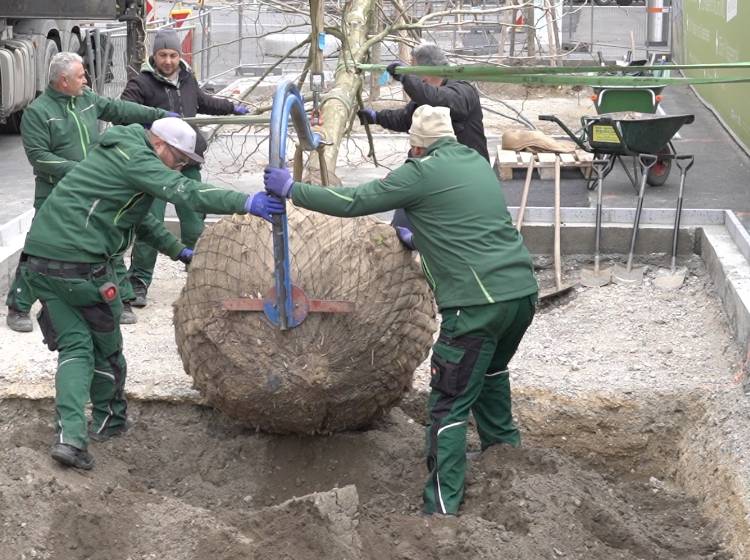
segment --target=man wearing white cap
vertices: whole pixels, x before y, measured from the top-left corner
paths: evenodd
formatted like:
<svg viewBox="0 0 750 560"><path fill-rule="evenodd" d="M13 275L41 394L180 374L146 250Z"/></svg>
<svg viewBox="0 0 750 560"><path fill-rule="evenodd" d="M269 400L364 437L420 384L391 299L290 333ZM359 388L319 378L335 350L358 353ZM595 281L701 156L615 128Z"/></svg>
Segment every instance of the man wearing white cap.
<svg viewBox="0 0 750 560"><path fill-rule="evenodd" d="M293 181L287 169L267 168L264 177L267 192L290 199L298 206L336 216L361 216L403 207L413 227L413 234L404 228L396 229L402 241L419 250L425 277L433 290L442 318L440 336L433 349L429 424L427 428L427 463L430 474L423 493L424 513L456 515L463 498L467 419L470 411L475 417L483 450L495 444L520 445L520 436L512 417L508 364L533 318L537 291L530 255L513 225L495 174L478 152L457 142L452 129L449 108L422 105L414 111L410 132L411 156L406 163L383 178L354 187L325 188Z"/></svg>
<svg viewBox="0 0 750 560"><path fill-rule="evenodd" d="M270 220L271 214L284 212L283 204L264 193L257 193L253 196L208 185L187 178L177 171L192 161L199 162L203 159L195 153L196 132L181 119L170 117L155 121L148 132L141 125L115 126L107 130L96 147L59 182L37 214L27 236L23 252L26 266L21 272L43 305L38 319L45 342L50 349L59 351L56 385L57 439L51 450L51 457L65 465L83 469L93 468L93 457L86 451L89 437L99 442L127 431L127 404L124 393L126 371L119 320L122 310L113 264L131 244L136 234L173 259L189 262L193 253L148 212L155 197L188 206L200 212L225 214L248 213ZM85 406L90 398L92 405L91 425L87 428Z"/></svg>

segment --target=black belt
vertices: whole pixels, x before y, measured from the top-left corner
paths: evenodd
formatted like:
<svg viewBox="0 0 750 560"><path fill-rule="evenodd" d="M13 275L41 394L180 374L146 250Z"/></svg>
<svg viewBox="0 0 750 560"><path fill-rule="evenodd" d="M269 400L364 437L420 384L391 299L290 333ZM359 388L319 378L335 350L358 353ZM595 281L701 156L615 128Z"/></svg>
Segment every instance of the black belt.
<svg viewBox="0 0 750 560"><path fill-rule="evenodd" d="M64 278L88 278L92 277L97 278L107 274L107 263L79 263L53 260L29 255L24 255L21 260L26 263L26 267L31 271L48 276Z"/></svg>

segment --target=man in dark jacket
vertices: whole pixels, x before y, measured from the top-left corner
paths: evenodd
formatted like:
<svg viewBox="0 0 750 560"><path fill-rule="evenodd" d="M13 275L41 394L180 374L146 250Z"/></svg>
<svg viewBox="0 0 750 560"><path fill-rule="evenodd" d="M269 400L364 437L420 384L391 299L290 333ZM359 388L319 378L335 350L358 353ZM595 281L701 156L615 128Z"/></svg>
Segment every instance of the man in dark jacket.
<svg viewBox="0 0 750 560"><path fill-rule="evenodd" d="M458 142L474 149L489 162L489 153L483 125L483 115L478 92L469 82L457 80L450 80L435 76L420 76L405 74L397 74L394 69L402 64L397 62L388 66L388 71L394 79L401 82L404 90L412 100L402 109L376 111L369 109L359 110L358 115L362 123L376 124L393 131L408 132L412 122L412 116L417 107L424 105L449 108L453 128ZM444 54L436 45L424 44L414 49L412 53L412 65L425 66L443 66L448 64Z"/></svg>
<svg viewBox="0 0 750 560"><path fill-rule="evenodd" d="M122 99L180 114L185 117L193 117L198 113L215 115L244 114L248 112L247 107L224 99L210 96L201 90L195 77L188 66L181 58L181 45L175 29L162 29L155 35L153 46L153 55L143 66L139 75L129 80L121 96ZM144 307L147 302L147 292L152 280L157 253L151 246L137 239L133 248L129 274L136 298L131 302L134 307ZM193 248L204 228L204 216L185 206L175 206L180 223L181 240L187 246ZM166 201L157 198L150 212L160 221L164 220ZM185 176L200 181L200 165L192 164L181 171ZM207 146L202 136L198 132L196 152L202 156Z"/></svg>

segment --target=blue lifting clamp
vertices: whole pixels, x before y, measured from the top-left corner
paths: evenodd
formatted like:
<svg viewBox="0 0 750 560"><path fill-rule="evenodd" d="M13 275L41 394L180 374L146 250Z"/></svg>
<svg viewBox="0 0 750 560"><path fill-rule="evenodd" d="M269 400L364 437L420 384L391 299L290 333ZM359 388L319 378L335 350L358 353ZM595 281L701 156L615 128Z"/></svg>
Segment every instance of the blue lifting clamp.
<svg viewBox="0 0 750 560"><path fill-rule="evenodd" d="M301 288L292 284L290 269L289 242L287 214L273 216L272 226L275 282L263 298L236 298L224 300L222 305L223 309L231 311L262 311L271 322L282 330L288 330L301 324L310 312L331 313L349 313L354 311L354 303L345 301L309 299ZM322 176L327 176L322 150L323 144L320 134L312 132L309 121L305 112L304 102L296 86L290 81L284 81L277 87L271 111L269 164L274 167L285 167L287 130L290 116L300 142L299 150L318 150Z"/></svg>

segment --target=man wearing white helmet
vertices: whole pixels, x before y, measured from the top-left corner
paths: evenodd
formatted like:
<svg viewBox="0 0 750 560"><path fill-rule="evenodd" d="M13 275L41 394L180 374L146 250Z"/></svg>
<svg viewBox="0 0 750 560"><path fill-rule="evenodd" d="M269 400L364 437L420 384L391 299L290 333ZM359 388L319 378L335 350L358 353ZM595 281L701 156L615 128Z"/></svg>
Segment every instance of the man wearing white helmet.
<svg viewBox="0 0 750 560"><path fill-rule="evenodd" d="M94 461L87 448L89 437L99 442L127 431L127 404L124 393L126 370L119 321L122 309L113 265L129 247L136 235L173 259L189 263L193 253L148 212L155 198L188 206L200 212L221 214L250 213L270 221L271 214L283 212L283 204L264 193L251 195L203 184L185 177L178 171L192 161L201 162L202 158L195 153L196 133L190 126L178 118L169 117L155 121L149 132L139 125L115 126L107 130L96 147L58 183L36 215L26 239L23 254L26 264L21 273L43 305L38 322L48 349L59 351L56 384L57 439L51 450L51 457L65 465L83 469L91 469ZM89 399L92 405L92 419L88 428L85 407Z"/></svg>
<svg viewBox="0 0 750 560"><path fill-rule="evenodd" d="M440 336L433 348L431 371L430 421L427 430L427 464L430 475L423 491L424 513L456 515L463 498L464 488L467 418L473 412L483 450L497 444L520 446L520 434L512 419L510 386L507 367L533 317L537 291L530 255L512 223L497 178L480 153L456 141L448 108L423 105L414 110L410 128L411 158L384 178L353 187L323 188L294 181L286 169L267 168L264 177L267 192L290 199L298 206L336 216L359 216L403 208L414 229L395 228L403 244L419 250L424 274L433 291L442 316Z"/></svg>

